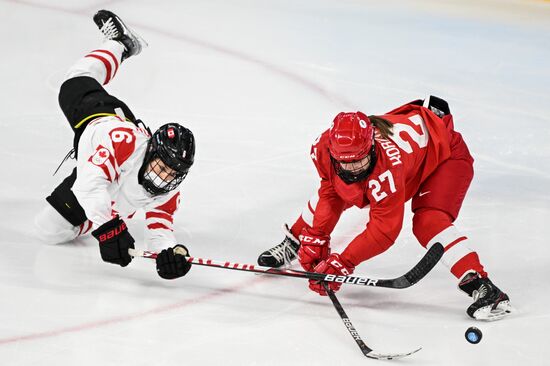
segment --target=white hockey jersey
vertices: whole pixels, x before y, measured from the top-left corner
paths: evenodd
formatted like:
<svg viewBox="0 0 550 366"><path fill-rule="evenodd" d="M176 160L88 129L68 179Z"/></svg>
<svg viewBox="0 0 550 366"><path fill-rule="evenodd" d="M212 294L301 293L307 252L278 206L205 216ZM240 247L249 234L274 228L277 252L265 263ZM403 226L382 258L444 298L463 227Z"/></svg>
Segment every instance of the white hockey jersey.
<svg viewBox="0 0 550 366"><path fill-rule="evenodd" d="M76 197L83 208L94 229L118 215L122 218L131 218L138 209L144 209L146 221L145 239L149 249L157 251L176 244L176 240L173 231L173 217L179 205L180 197L179 190L156 196L150 195L138 182L138 173L143 163L149 137L149 132L117 116L99 117L89 123L81 136L78 147L77 177L72 189Z"/></svg>

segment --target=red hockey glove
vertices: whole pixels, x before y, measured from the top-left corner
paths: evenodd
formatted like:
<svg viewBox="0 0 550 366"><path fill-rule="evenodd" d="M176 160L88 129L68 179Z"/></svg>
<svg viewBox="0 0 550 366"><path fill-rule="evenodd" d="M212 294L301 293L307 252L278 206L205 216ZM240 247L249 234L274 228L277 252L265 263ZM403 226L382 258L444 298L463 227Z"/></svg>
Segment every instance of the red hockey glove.
<svg viewBox="0 0 550 366"><path fill-rule="evenodd" d="M355 268L356 267L340 256L340 254L335 253L330 255L327 259L319 263L315 268L315 272L320 273L338 275L343 275L347 276L352 274ZM311 280L310 279L309 284L310 289L318 293L323 296L326 296L327 294L321 283L319 281ZM331 289L335 292L339 290L341 286L341 283L335 282L329 282L328 284L330 289Z"/></svg>
<svg viewBox="0 0 550 366"><path fill-rule="evenodd" d="M307 271L313 271L316 265L329 256L330 252L329 243L330 245L330 237L327 235L312 235L309 230L306 226L299 235L300 247L298 251L298 256L301 266Z"/></svg>

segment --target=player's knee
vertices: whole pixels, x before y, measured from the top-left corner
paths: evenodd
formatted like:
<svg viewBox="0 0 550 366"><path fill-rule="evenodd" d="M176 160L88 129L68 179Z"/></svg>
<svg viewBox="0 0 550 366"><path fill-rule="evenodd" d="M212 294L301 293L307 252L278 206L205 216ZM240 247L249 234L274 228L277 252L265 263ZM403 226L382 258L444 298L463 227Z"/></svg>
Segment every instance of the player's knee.
<svg viewBox="0 0 550 366"><path fill-rule="evenodd" d="M413 233L422 246L426 246L432 238L447 228L452 225L452 217L445 212L437 209L427 208L422 208L415 211L413 218L413 228L412 226Z"/></svg>
<svg viewBox="0 0 550 366"><path fill-rule="evenodd" d="M42 241L49 244L57 244L67 242L72 240L78 236L79 228L74 226L61 216L54 208L47 204L38 214L35 218L34 222L35 226L35 235Z"/></svg>
<svg viewBox="0 0 550 366"><path fill-rule="evenodd" d="M81 118L86 117L85 115L94 104L86 100L93 96L97 99L97 95L107 95L107 94L99 82L93 78L85 75L76 75L69 78L61 85L58 97L59 105L72 126Z"/></svg>

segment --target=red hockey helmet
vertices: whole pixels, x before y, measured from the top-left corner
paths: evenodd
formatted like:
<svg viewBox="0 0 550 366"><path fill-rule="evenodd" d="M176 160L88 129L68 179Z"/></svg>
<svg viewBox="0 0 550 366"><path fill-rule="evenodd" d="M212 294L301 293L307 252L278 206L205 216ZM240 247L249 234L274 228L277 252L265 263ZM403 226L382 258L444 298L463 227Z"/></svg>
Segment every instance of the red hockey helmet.
<svg viewBox="0 0 550 366"><path fill-rule="evenodd" d="M347 183L353 183L365 179L372 172L376 159L374 144L374 128L368 116L361 112L341 112L335 117L329 133L329 150L334 167L339 177Z"/></svg>

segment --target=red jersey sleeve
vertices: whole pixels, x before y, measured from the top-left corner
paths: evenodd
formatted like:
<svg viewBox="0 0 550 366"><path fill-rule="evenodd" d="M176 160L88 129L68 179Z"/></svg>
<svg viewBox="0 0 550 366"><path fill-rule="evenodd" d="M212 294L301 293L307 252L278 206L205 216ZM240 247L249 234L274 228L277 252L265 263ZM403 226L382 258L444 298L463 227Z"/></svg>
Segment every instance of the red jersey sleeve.
<svg viewBox="0 0 550 366"><path fill-rule="evenodd" d="M145 213L146 223L146 231L145 233L146 241L150 250L157 251L176 245L176 239L173 230L174 215L178 208L180 203L180 192L178 191L168 196L166 201L158 206L147 209Z"/></svg>
<svg viewBox="0 0 550 366"><path fill-rule="evenodd" d="M328 137L328 131L325 131L322 135L317 138L311 148L311 157L321 180L318 192L319 198L314 214L312 230L314 234L323 235L321 234L329 235L331 234L346 206L346 204L336 192L329 179L329 173L325 170L331 165L330 156L327 143Z"/></svg>

